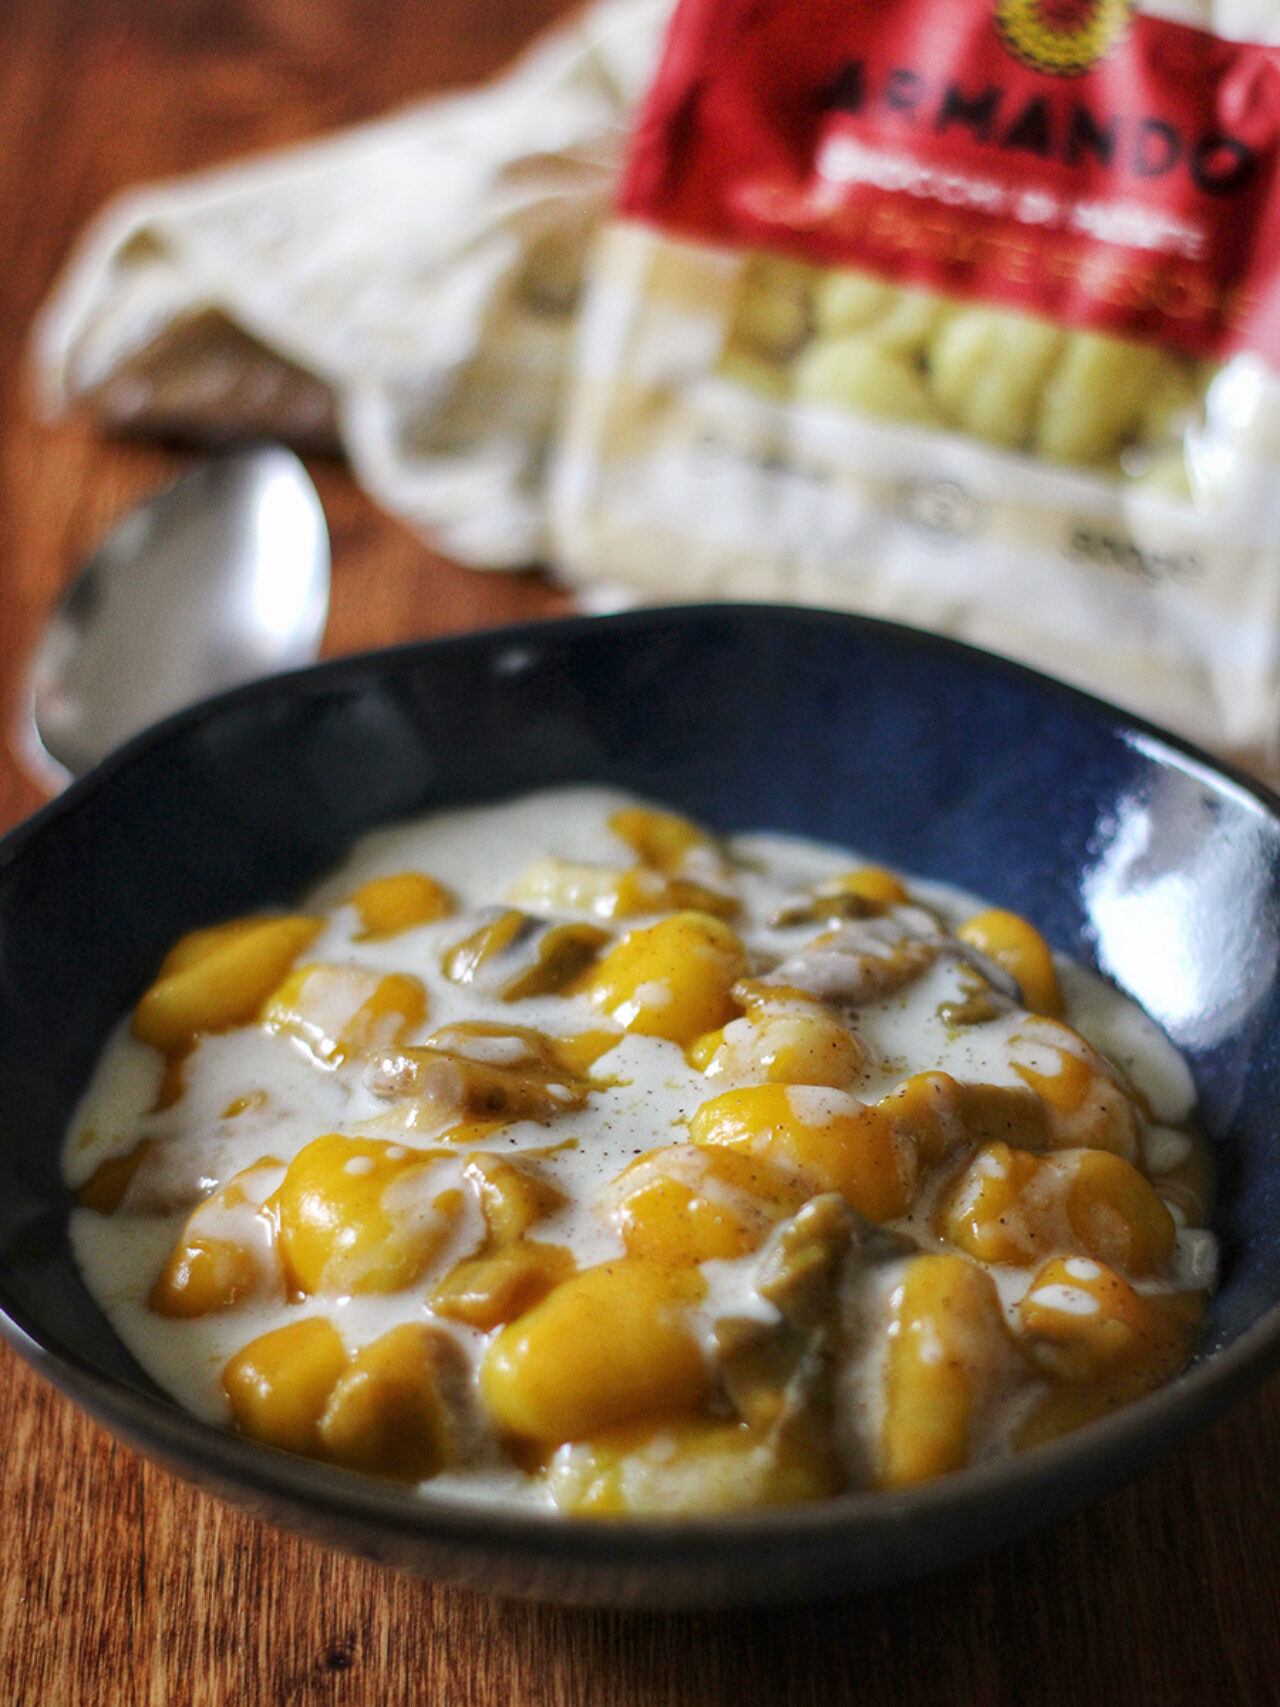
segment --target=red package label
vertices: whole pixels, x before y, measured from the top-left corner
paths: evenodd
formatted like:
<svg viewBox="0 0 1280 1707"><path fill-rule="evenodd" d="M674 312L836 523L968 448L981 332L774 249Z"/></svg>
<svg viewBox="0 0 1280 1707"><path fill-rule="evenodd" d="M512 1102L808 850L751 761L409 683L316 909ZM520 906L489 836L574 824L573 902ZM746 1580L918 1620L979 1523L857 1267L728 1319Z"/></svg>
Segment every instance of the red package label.
<svg viewBox="0 0 1280 1707"><path fill-rule="evenodd" d="M704 0L682 0L671 26L662 63L639 118L620 192L619 211L674 235L869 270L966 299L1014 307L1061 322L1155 341L1204 357L1252 348L1280 365L1280 48L1233 42L1133 9L1132 0Z"/></svg>

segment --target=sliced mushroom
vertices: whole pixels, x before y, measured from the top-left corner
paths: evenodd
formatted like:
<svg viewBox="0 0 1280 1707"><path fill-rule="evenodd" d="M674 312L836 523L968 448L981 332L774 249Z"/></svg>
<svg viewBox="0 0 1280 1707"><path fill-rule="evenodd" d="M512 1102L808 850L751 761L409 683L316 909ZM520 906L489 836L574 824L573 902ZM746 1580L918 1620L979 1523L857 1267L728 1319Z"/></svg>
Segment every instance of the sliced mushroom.
<svg viewBox="0 0 1280 1707"><path fill-rule="evenodd" d="M755 1318L728 1317L716 1324L715 1343L723 1393L735 1412L754 1429L774 1432L801 1428L812 1435L819 1450L826 1450L830 1404L833 1304L845 1262L858 1237L858 1218L836 1193L814 1197L775 1231L759 1260L757 1290L779 1313L771 1323Z"/></svg>
<svg viewBox="0 0 1280 1707"><path fill-rule="evenodd" d="M779 1313L773 1322L733 1317L718 1323L715 1337L723 1393L735 1412L784 1454L802 1453L821 1462L833 1488L848 1482L834 1423L837 1367L842 1351L845 1314L838 1302L852 1272L897 1259L916 1248L908 1237L867 1223L835 1193L814 1197L776 1231L759 1260L757 1290Z"/></svg>
<svg viewBox="0 0 1280 1707"><path fill-rule="evenodd" d="M747 981L747 994L760 994L780 988L797 991L815 999L857 1006L891 994L917 980L936 960L949 941L930 915L917 908L898 908L889 913L848 921L831 931L826 932L758 978Z"/></svg>
<svg viewBox="0 0 1280 1707"><path fill-rule="evenodd" d="M585 921L551 922L512 908L487 909L478 925L446 952L441 969L452 982L472 984L478 992L510 1002L534 996L560 993L588 966L611 939L606 931Z"/></svg>
<svg viewBox="0 0 1280 1707"><path fill-rule="evenodd" d="M491 1022L467 1021L443 1027L422 1045L389 1050L374 1057L365 1073L365 1085L374 1095L389 1100L409 1100L429 1108L442 1123L456 1117L502 1122L523 1119L545 1122L561 1113L584 1106L590 1084L566 1065L548 1036L526 1027L505 1027Z"/></svg>
<svg viewBox="0 0 1280 1707"><path fill-rule="evenodd" d="M859 1006L890 995L916 981L942 957L953 958L977 973L1003 1003L1022 1005L1018 982L990 957L942 929L932 914L913 904L850 919L818 937L763 975L743 981L740 999L747 1001L783 989L831 1003Z"/></svg>
<svg viewBox="0 0 1280 1707"><path fill-rule="evenodd" d="M535 861L508 891L510 900L541 908L588 912L612 920L671 910L699 910L730 919L741 910L737 897L721 888L683 876L661 872L642 865L626 869L550 858Z"/></svg>

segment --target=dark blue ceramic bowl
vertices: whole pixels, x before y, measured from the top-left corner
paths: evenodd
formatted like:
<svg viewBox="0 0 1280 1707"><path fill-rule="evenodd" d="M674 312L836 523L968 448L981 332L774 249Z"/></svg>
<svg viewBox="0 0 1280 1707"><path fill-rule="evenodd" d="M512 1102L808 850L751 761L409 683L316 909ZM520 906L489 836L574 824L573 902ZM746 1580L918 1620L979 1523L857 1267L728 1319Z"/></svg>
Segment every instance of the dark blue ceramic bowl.
<svg viewBox="0 0 1280 1707"><path fill-rule="evenodd" d="M598 1603L697 1606L795 1598L888 1583L1009 1540L1119 1483L1222 1409L1280 1361L1280 802L1167 737L1100 703L978 652L889 625L796 609L709 607L583 619L453 639L325 665L228 694L142 737L0 843L0 1325L36 1367L125 1439L179 1473L273 1521L431 1576L513 1594ZM1030 914L1058 947L1097 965L1150 1010L1191 1060L1219 1161L1225 1272L1205 1350L1194 1367L1166 1390L1061 1443L904 1493L871 1493L751 1517L673 1522L582 1522L422 1502L405 1492L227 1436L179 1413L137 1369L83 1289L68 1253L60 1136L110 1025L138 995L167 945L189 927L298 893L370 827L440 805L489 799L570 780L610 782L675 804L723 830L766 828L828 838Z"/></svg>

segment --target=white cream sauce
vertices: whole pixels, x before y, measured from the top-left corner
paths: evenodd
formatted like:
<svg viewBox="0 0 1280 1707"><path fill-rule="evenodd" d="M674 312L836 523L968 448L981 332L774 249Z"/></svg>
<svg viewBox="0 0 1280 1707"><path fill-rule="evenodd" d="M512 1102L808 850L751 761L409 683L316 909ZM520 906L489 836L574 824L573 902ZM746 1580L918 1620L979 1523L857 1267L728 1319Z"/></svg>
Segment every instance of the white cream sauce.
<svg viewBox="0 0 1280 1707"><path fill-rule="evenodd" d="M169 1319L148 1308L148 1294L194 1203L264 1157L284 1165L322 1132L394 1139L386 1103L364 1086L359 1062L325 1066L296 1039L255 1026L204 1037L187 1063L184 1094L172 1107L154 1111L165 1063L157 1051L134 1039L125 1020L108 1046L67 1135L63 1170L73 1189L144 1137L160 1141L164 1165L148 1169L148 1201L128 1203L110 1217L82 1207L72 1217L73 1248L87 1285L141 1365L187 1409L215 1423L229 1416L219 1377L229 1357L258 1334L306 1315L328 1315L352 1351L399 1323L429 1317L429 1292L456 1262L476 1249L483 1230L472 1196L427 1274L412 1289L386 1296L312 1297L299 1304L278 1296L191 1319ZM600 1025L587 998L540 997L502 1005L442 976L441 955L467 933L466 913L501 902L516 879L539 855L627 868L636 855L607 828L609 815L632 800L605 790L574 787L492 806L446 812L370 835L301 905L329 919L302 959L416 975L428 989L428 1019L403 1041L412 1044L451 1021L497 1017L561 1036ZM607 1186L636 1156L684 1138L689 1114L718 1090L667 1040L628 1035L597 1064L587 1105L544 1125L522 1120L472 1146L494 1154L538 1153L538 1169L566 1191L569 1202L536 1226L537 1239L571 1247L580 1268L621 1254L620 1239L599 1210ZM903 990L857 1008L857 1031L871 1046L872 1066L854 1094L870 1103L914 1072L936 1068L962 1079L1017 1086L1010 1048L1022 1014L973 1025L949 1025L938 1010L970 989L956 960L942 957ZM1153 1024L1130 1002L1077 965L1059 965L1071 1023L1130 1077L1161 1124L1151 1132L1149 1162L1181 1156L1176 1125L1191 1111L1192 1087L1186 1066ZM820 927L769 925L781 903L858 862L849 851L778 836L751 834L730 842L744 911L734 924L755 962L766 969L804 945ZM456 914L383 940L362 939L349 897L360 883L407 870L428 872L457 897ZM696 1315L704 1346L724 1315L770 1320L777 1313L753 1288L754 1259L704 1264L708 1294ZM504 1468L438 1477L432 1488L503 1499L540 1497L529 1479ZM911 893L953 925L982 905L936 884L914 883ZM461 1184L466 1147L432 1165L423 1203ZM1198 1275L1212 1270L1212 1236L1197 1230L1180 1236L1188 1270ZM1031 1270L1005 1269L996 1274L1005 1308L1012 1314L1031 1279ZM928 1225L931 1204L921 1201L905 1225L925 1248L940 1248ZM817 1115L842 1093L801 1087L791 1095ZM477 1361L486 1341L477 1331L446 1324ZM850 1413L868 1410L867 1394L849 1390ZM893 1287L892 1262L877 1283L886 1297ZM639 1001L668 999L662 985ZM252 1218L252 1203L231 1213Z"/></svg>

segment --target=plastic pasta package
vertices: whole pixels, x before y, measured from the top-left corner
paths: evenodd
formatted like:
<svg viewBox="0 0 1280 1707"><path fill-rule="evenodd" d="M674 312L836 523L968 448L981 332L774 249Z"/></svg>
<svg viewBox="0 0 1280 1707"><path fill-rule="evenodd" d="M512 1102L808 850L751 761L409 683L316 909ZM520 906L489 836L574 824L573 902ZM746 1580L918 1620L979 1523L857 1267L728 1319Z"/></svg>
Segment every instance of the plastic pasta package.
<svg viewBox="0 0 1280 1707"><path fill-rule="evenodd" d="M1280 14L1275 8L1028 0L681 0L635 133L612 219L601 236L578 329L569 406L550 496L556 563L581 586L618 582L652 598L731 596L832 604L942 630L1065 677L1265 772L1280 770L1280 182Z"/></svg>

